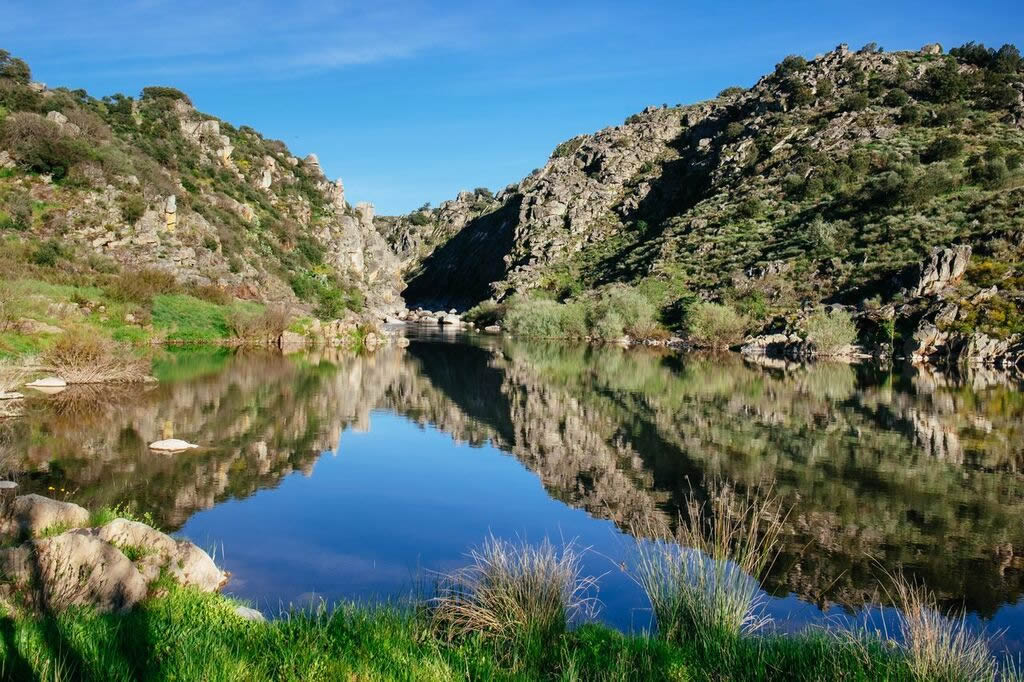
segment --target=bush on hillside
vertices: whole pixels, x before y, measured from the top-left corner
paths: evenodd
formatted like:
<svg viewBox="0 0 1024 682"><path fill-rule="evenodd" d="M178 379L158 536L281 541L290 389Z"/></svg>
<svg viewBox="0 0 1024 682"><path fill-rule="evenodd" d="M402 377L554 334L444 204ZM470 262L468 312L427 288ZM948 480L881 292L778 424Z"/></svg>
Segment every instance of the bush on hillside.
<svg viewBox="0 0 1024 682"><path fill-rule="evenodd" d="M789 55L783 59L780 63L776 65L775 74L780 77L786 77L804 70L807 66L807 62L804 57L797 55Z"/></svg>
<svg viewBox="0 0 1024 682"><path fill-rule="evenodd" d="M14 57L6 50L0 50L0 78L10 80L16 83L24 85L29 83L31 79L31 72L30 68L26 62L20 58Z"/></svg>
<svg viewBox="0 0 1024 682"><path fill-rule="evenodd" d="M87 144L83 140L62 135L59 127L55 123L35 114L23 113L6 117L0 129L0 147L9 150L19 167L30 172L51 175L54 180L62 180L72 166L88 157L90 151Z"/></svg>
<svg viewBox="0 0 1024 682"><path fill-rule="evenodd" d="M816 352L821 355L833 355L841 351L846 347L857 342L857 327L849 313L837 308L830 313L820 308L804 321L803 325L807 338L814 346Z"/></svg>
<svg viewBox="0 0 1024 682"><path fill-rule="evenodd" d="M886 106L897 107L902 107L910 102L910 98L906 91L899 88L895 88L886 93L883 101Z"/></svg>
<svg viewBox="0 0 1024 682"><path fill-rule="evenodd" d="M166 98L170 99L181 100L192 106L192 100L183 92L173 87L159 86L147 86L142 89L141 98L146 99L155 99Z"/></svg>
<svg viewBox="0 0 1024 682"><path fill-rule="evenodd" d="M118 201L121 217L129 225L134 225L144 214L148 206L144 196L140 193L136 192L122 194Z"/></svg>
<svg viewBox="0 0 1024 682"><path fill-rule="evenodd" d="M926 150L923 156L923 161L932 162L946 160L958 157L963 152L964 144L960 138L953 136L941 136L933 141Z"/></svg>
<svg viewBox="0 0 1024 682"><path fill-rule="evenodd" d="M862 92L855 92L848 95L842 102L842 110L849 112L855 112L864 110L869 105L869 98L867 94Z"/></svg>
<svg viewBox="0 0 1024 682"><path fill-rule="evenodd" d="M720 91L717 96L721 98L734 96L742 94L746 92L746 88L739 86L729 86Z"/></svg>
<svg viewBox="0 0 1024 682"><path fill-rule="evenodd" d="M967 90L967 83L964 77L960 74L958 65L955 59L950 59L941 66L929 70L927 79L924 89L924 95L935 102L944 103L952 103L962 98Z"/></svg>
<svg viewBox="0 0 1024 682"><path fill-rule="evenodd" d="M65 259L68 255L63 245L58 240L49 240L39 245L32 254L30 259L33 264L48 267L53 267L60 261Z"/></svg>
<svg viewBox="0 0 1024 682"><path fill-rule="evenodd" d="M116 300L147 305L151 303L154 296L181 292L181 287L173 274L165 270L154 268L142 268L137 270L123 272L106 287L107 294Z"/></svg>
<svg viewBox="0 0 1024 682"><path fill-rule="evenodd" d="M728 348L741 342L747 333L749 326L749 320L728 305L701 302L688 307L686 318L686 326L689 339L694 343L703 347L718 349Z"/></svg>

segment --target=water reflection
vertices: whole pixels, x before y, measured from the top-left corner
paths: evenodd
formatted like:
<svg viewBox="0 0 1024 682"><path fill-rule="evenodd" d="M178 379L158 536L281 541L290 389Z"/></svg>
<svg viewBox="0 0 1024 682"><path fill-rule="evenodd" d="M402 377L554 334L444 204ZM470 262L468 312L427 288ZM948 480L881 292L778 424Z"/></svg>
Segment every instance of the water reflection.
<svg viewBox="0 0 1024 682"><path fill-rule="evenodd" d="M1019 473L1024 455L1024 392L1004 375L977 373L955 378L912 368L895 373L864 366L747 361L734 355L711 356L531 343L488 337L457 343L431 338L359 357L325 351L286 357L268 353L169 353L156 369L162 383L144 390L76 390L25 399L22 417L0 421L0 444L6 465L29 491L60 492L88 507L131 502L170 529L182 528L198 511L222 505L218 523L192 522L218 542L271 535L292 554L347 567L347 578L372 572L374 589L384 591L398 573L407 582L416 565L375 566L368 558L377 547L372 536L405 537L408 562L427 556L439 566L451 564L465 547L454 516L476 514L498 526L520 516L554 514L551 498L628 530L637 519L671 526L686 492L707 477L722 477L743 486L774 479L777 491L793 506L783 554L767 587L778 596L792 594L825 610L836 605L849 609L877 601L878 569L901 567L921 578L943 600L988 617L1021 595L1024 493ZM429 499L421 483L431 470L414 455L429 441L431 449L494 445L540 478L549 500L506 499L508 519L493 510L494 489L514 474L457 455L430 463L460 499ZM399 513L362 519L363 530L306 537L279 509L317 499L328 509L340 489L351 499L386 499L395 511L415 498L417 519ZM364 454L324 490L282 491L274 503L253 501L243 516L221 503L277 487L294 471L309 475L324 452L341 452L382 413L450 435L442 443L424 431L422 438L385 419L353 448ZM324 591L322 573L307 573L293 561L250 572L248 595L273 590L275 581L296 580L294 590ZM148 452L147 442L171 436L204 446L183 456ZM476 482L498 485L486 495L462 494ZM258 562L257 552L239 551L235 562ZM334 512L351 517L359 513L348 505ZM558 523L584 523L568 515ZM346 487L358 474L360 489Z"/></svg>

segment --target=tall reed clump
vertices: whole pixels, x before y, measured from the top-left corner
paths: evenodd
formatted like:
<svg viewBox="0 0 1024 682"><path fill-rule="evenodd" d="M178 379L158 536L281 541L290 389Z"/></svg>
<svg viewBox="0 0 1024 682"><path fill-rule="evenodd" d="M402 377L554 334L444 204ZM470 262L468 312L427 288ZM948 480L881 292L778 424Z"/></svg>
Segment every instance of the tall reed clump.
<svg viewBox="0 0 1024 682"><path fill-rule="evenodd" d="M638 541L636 563L632 576L649 598L659 635L670 642L696 641L711 644L722 643L761 628L771 620L763 613L760 583L778 556L780 539L786 516L771 487L760 487L741 495L730 484L714 483L708 486L708 502L699 501L691 489L675 535L649 527L633 528L634 536L651 538Z"/></svg>
<svg viewBox="0 0 1024 682"><path fill-rule="evenodd" d="M547 539L538 545L511 542L491 535L480 547L470 551L471 565L442 577L438 596L431 601L431 617L435 629L449 641L468 635L477 635L501 644L525 646L535 646L552 641L565 631L570 622L591 616L596 611L597 601L591 594L598 578L582 575L582 553L572 542L558 549Z"/></svg>
<svg viewBox="0 0 1024 682"><path fill-rule="evenodd" d="M922 586L909 581L901 574L889 574L893 584L892 598L899 610L898 617L902 642L896 643L903 651L910 669L916 680L940 680L944 682L970 682L996 679L997 666L990 649L988 639L984 634L972 632L968 629L964 610L947 616L941 612L932 593ZM1002 672L1001 679L1013 679L1017 671L1012 666Z"/></svg>
<svg viewBox="0 0 1024 682"><path fill-rule="evenodd" d="M150 361L133 353L131 346L102 338L94 334L80 331L68 331L58 338L54 345L43 354L42 361L69 384L126 383L145 381L150 369Z"/></svg>

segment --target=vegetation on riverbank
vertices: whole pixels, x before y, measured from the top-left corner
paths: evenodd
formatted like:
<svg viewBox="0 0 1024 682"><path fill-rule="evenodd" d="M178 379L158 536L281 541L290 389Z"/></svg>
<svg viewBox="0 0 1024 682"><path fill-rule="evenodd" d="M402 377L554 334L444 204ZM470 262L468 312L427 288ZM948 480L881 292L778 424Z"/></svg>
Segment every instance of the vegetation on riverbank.
<svg viewBox="0 0 1024 682"><path fill-rule="evenodd" d="M845 679L876 680L913 680L908 664L882 646L840 641L824 633L787 637L745 638L708 647L694 642L670 644L653 637L625 635L595 624L567 631L535 648L470 636L448 644L431 634L428 622L414 611L390 607L341 606L331 611L322 608L288 612L269 624L244 620L235 614L233 603L222 597L177 588L127 614L99 614L85 608L43 618L1 618L3 678L14 680L194 680L289 679L316 680L360 679L375 680L689 680L712 679L749 680L781 679L800 680Z"/></svg>
<svg viewBox="0 0 1024 682"><path fill-rule="evenodd" d="M699 503L693 493L676 535L642 541L638 554L623 566L643 588L654 611L653 631L624 634L591 622L600 578L582 574L581 550L571 544L559 548L547 542L535 546L492 537L470 552L470 565L440 579L435 598L375 606L347 604L286 610L270 623L254 618L230 598L180 587L168 579L155 582L149 597L127 613L101 613L84 605L37 613L7 604L0 616L0 674L4 679L103 680L158 679L448 680L469 679L526 680L904 680L920 682L1014 681L1021 679L1014 665L998 666L985 636L968 630L962 617L943 615L929 592L897 575L885 575L900 614L894 634L836 629L813 629L791 636L768 631L758 598L758 579L775 559L784 510L769 490L758 489L742 496L729 486L711 484L709 503ZM109 522L120 511L107 509L91 516L90 522Z"/></svg>

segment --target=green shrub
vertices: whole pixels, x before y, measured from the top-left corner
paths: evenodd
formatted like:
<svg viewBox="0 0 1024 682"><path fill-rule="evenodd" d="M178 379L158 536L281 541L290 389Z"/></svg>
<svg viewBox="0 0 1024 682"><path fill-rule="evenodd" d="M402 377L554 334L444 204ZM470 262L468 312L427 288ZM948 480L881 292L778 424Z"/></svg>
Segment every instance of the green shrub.
<svg viewBox="0 0 1024 682"><path fill-rule="evenodd" d="M505 313L505 305L492 301L484 301L469 309L463 316L463 320L473 323L480 327L484 327L496 324L500 324L503 321Z"/></svg>
<svg viewBox="0 0 1024 682"><path fill-rule="evenodd" d="M925 95L934 101L942 103L950 103L958 100L963 97L967 89L967 82L959 72L959 68L955 59L949 59L941 66L929 70L924 91Z"/></svg>
<svg viewBox="0 0 1024 682"><path fill-rule="evenodd" d="M967 110L963 104L958 102L954 102L935 109L932 113L931 125L937 127L948 127L961 122L967 116Z"/></svg>
<svg viewBox="0 0 1024 682"><path fill-rule="evenodd" d="M576 152L584 142L584 137L578 137L563 142L556 146L551 155L554 158L560 158L570 156Z"/></svg>
<svg viewBox="0 0 1024 682"><path fill-rule="evenodd" d="M53 122L33 114L19 114L5 119L0 130L0 146L8 149L19 166L25 170L32 172L51 175L54 180L62 180L72 166L87 157L89 153L88 145L82 140L62 135L58 126Z"/></svg>
<svg viewBox="0 0 1024 682"><path fill-rule="evenodd" d="M31 229L33 220L33 203L30 196L26 193L16 193L7 200L6 211L0 213L0 229L10 229L24 231Z"/></svg>
<svg viewBox="0 0 1024 682"><path fill-rule="evenodd" d="M924 119L925 113L924 108L916 104L909 103L901 107L899 118L899 122L910 125L917 125Z"/></svg>
<svg viewBox="0 0 1024 682"><path fill-rule="evenodd" d="M807 62L804 57L797 55L789 55L783 59L780 63L776 65L775 74L780 77L786 77L804 70L807 66Z"/></svg>
<svg viewBox="0 0 1024 682"><path fill-rule="evenodd" d="M731 347L742 341L748 331L749 325L748 319L726 304L706 303L702 302L690 305L686 315L686 326L689 339L699 346L719 349Z"/></svg>
<svg viewBox="0 0 1024 682"><path fill-rule="evenodd" d="M729 86L720 91L717 96L721 98L734 96L742 94L746 92L746 88L739 86Z"/></svg>
<svg viewBox="0 0 1024 682"><path fill-rule="evenodd" d="M409 218L410 222L414 225L419 226L424 226L432 222L430 217L426 212L418 211L411 214Z"/></svg>
<svg viewBox="0 0 1024 682"><path fill-rule="evenodd" d="M147 86L142 89L141 96L142 99L156 99L165 98L181 100L192 106L192 100L183 92L173 87L159 86Z"/></svg>
<svg viewBox="0 0 1024 682"><path fill-rule="evenodd" d="M964 143L960 138L952 136L943 136L934 140L928 147L923 156L923 160L930 162L952 159L960 156L964 148Z"/></svg>
<svg viewBox="0 0 1024 682"><path fill-rule="evenodd" d="M735 140L743 134L745 127L742 123L734 121L729 123L726 127L724 135L727 140Z"/></svg>
<svg viewBox="0 0 1024 682"><path fill-rule="evenodd" d="M806 319L803 325L807 338L814 346L816 353L823 355L833 355L857 341L857 328L851 316L845 310L837 309L827 313L824 309L819 309Z"/></svg>
<svg viewBox="0 0 1024 682"><path fill-rule="evenodd" d="M506 328L514 335L539 338L583 338L587 336L586 316L582 305L578 303L559 303L553 300L516 297L507 304L505 319Z"/></svg>
<svg viewBox="0 0 1024 682"><path fill-rule="evenodd" d="M869 105L869 98L867 94L862 92L855 92L848 95L843 101L841 107L843 111L851 112L862 111Z"/></svg>
<svg viewBox="0 0 1024 682"><path fill-rule="evenodd" d="M657 334L659 327L656 321L657 312L650 300L637 290L629 286L617 285L605 289L589 307L587 318L593 334L600 338L608 340L620 338L625 333L635 338L645 339Z"/></svg>
<svg viewBox="0 0 1024 682"><path fill-rule="evenodd" d="M905 91L899 88L895 88L886 93L883 101L886 106L895 107L902 107L906 105L910 102L910 97Z"/></svg>
<svg viewBox="0 0 1024 682"><path fill-rule="evenodd" d="M35 249L30 258L31 262L37 265L51 267L67 257L67 253L61 243L55 240L50 240L45 242Z"/></svg>
<svg viewBox="0 0 1024 682"><path fill-rule="evenodd" d="M18 84L27 85L31 79L31 71L27 63L23 60L17 57L13 57L5 50L0 50L0 78L10 80Z"/></svg>
<svg viewBox="0 0 1024 682"><path fill-rule="evenodd" d="M118 202L122 219L129 225L134 225L144 214L148 206L144 196L140 193L136 192L121 194Z"/></svg>

